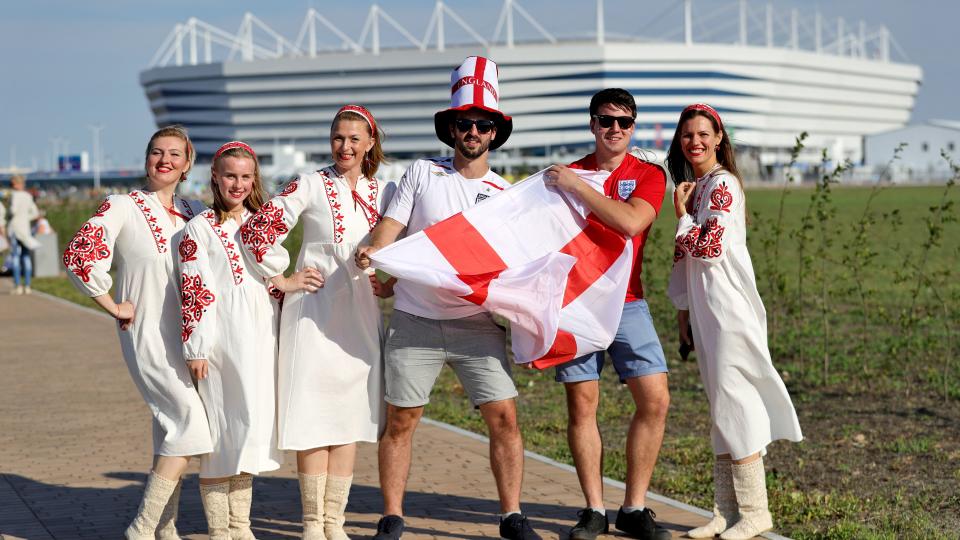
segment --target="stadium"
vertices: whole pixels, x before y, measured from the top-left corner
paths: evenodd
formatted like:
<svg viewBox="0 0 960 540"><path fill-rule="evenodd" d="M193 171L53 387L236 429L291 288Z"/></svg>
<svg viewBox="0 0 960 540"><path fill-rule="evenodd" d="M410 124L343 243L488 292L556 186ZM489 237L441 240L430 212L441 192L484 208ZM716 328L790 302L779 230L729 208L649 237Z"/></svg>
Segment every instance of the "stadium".
<svg viewBox="0 0 960 540"><path fill-rule="evenodd" d="M634 141L638 146L663 150L668 147L680 110L689 103L705 101L719 109L741 152L747 154L745 169L759 175L787 162L799 132L809 133L800 161L818 162L823 148L834 158L861 162L864 136L903 127L908 123L922 77L921 68L902 59L907 58L885 27L829 19L818 13L776 12L770 6L740 1L711 3L711 13L694 12L692 0L664 3L663 21L674 16L679 23L662 25L676 31L659 37L607 33L604 21L621 14L604 12L604 3L598 0L590 34L559 38L515 0L504 0L493 32L469 25L455 10L439 0L423 17L425 29L406 29L378 4L370 7L362 30L342 28L311 7L296 36L283 36L249 12L234 33L193 18L173 28L140 79L158 125L182 124L188 127L203 161L225 140L240 139L250 142L269 165L296 167L306 161L323 161L329 151L326 130L335 111L347 101L369 106L387 132L385 151L400 159L447 151L434 135L433 113L449 105L449 72L468 55L477 54L496 59L500 70L501 108L514 117L514 134L492 160L502 168L547 163L560 156L582 153L592 142L586 110L589 98L597 89L614 86L628 89L637 98L638 116ZM445 36L454 35L471 41L451 43ZM396 39L388 45L383 31Z"/></svg>

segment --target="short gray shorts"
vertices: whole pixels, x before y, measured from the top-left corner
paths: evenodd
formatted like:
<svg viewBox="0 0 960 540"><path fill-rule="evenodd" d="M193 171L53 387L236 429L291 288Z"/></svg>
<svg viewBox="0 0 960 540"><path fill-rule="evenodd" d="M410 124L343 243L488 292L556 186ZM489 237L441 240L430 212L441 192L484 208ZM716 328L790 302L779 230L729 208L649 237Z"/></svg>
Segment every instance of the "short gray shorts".
<svg viewBox="0 0 960 540"><path fill-rule="evenodd" d="M444 363L449 363L474 405L514 398L518 395L511 376L511 369L506 357L505 329L495 324L488 312L460 319L438 320L416 316L402 311L394 310L390 320L385 347L385 370L386 402L398 407L419 407L427 404L432 389Z"/></svg>

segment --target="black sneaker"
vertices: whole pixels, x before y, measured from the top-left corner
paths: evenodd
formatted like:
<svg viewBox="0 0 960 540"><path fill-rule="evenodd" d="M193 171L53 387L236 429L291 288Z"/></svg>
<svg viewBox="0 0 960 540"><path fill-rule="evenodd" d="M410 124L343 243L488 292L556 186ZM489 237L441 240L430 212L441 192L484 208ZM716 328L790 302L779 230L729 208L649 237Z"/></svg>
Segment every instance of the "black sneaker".
<svg viewBox="0 0 960 540"><path fill-rule="evenodd" d="M630 536L643 540L670 540L672 535L669 530L657 525L653 518L657 515L651 509L647 508L630 512L625 512L621 506L616 519L615 527Z"/></svg>
<svg viewBox="0 0 960 540"><path fill-rule="evenodd" d="M505 519L501 519L499 529L501 538L509 540L542 540L540 536L533 530L527 518L521 514L512 514Z"/></svg>
<svg viewBox="0 0 960 540"><path fill-rule="evenodd" d="M600 534L609 532L608 520L606 514L598 512L590 508L586 508L577 512L579 520L575 526L570 530L569 537L570 540L594 540Z"/></svg>
<svg viewBox="0 0 960 540"><path fill-rule="evenodd" d="M388 515L381 518L377 525L377 532L373 538L375 540L400 540L404 529L404 521L402 517L394 515Z"/></svg>

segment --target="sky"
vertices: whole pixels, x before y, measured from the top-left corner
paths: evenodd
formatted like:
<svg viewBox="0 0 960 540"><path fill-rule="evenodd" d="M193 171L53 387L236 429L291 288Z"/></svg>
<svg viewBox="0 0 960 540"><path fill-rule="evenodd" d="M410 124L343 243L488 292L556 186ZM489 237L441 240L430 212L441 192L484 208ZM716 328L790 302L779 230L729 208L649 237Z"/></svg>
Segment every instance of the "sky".
<svg viewBox="0 0 960 540"><path fill-rule="evenodd" d="M235 31L247 10L293 41L308 8L313 7L356 39L373 0L346 2L323 0L223 1L201 0L168 0L150 3L139 0L32 0L28 2L2 2L0 22L0 170L11 166L47 168L55 146L72 154L92 150L92 125L102 125L101 142L105 166L142 167L143 145L156 126L138 78L176 23L195 17L226 30ZM818 8L827 20L865 21L870 26L885 24L910 63L921 65L924 75L911 120L915 124L931 119L960 119L954 106L960 79L960 59L955 21L960 19L960 2L949 0L833 0L827 3L802 0L771 0L776 12L797 8L806 13ZM605 0L607 34L640 34L651 37L678 35L682 0ZM593 32L595 0L514 0L557 36ZM380 0L378 5L418 37L422 37L435 0ZM491 38L502 1L445 0L446 4L471 24L480 35ZM716 28L729 28L735 34L736 5L728 0L693 0L694 17L700 29L716 20ZM534 35L530 27L518 23L520 35ZM762 10L765 1L749 0L751 9ZM729 4L733 9L717 14L717 8ZM456 29L448 22L448 36Z"/></svg>

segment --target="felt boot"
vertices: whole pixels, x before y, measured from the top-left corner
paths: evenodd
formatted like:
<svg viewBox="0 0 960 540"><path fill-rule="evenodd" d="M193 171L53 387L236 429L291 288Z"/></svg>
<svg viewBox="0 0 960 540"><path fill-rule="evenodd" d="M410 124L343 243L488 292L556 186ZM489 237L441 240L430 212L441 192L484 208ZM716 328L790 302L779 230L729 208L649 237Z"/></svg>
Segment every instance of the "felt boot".
<svg viewBox="0 0 960 540"><path fill-rule="evenodd" d="M324 497L326 488L327 474L315 475L310 475L299 473L303 519L303 540L326 540L324 529Z"/></svg>
<svg viewBox="0 0 960 540"><path fill-rule="evenodd" d="M125 537L129 540L154 540L157 527L164 510L180 482L173 480L169 480L151 472L146 483L143 497L136 516L125 532Z"/></svg>
<svg viewBox="0 0 960 540"><path fill-rule="evenodd" d="M703 526L688 531L687 536L691 538L711 538L723 532L737 521L738 515L737 501L733 486L732 471L732 461L728 459L716 459L714 466L714 474L715 494L712 520Z"/></svg>
<svg viewBox="0 0 960 540"><path fill-rule="evenodd" d="M230 483L229 481L215 484L200 484L201 499L208 525L208 532L210 540L230 540L229 525L230 521L229 500L229 493Z"/></svg>
<svg viewBox="0 0 960 540"><path fill-rule="evenodd" d="M252 502L252 475L243 474L230 477L229 493L230 535L231 540L256 540L251 528L250 513Z"/></svg>
<svg viewBox="0 0 960 540"><path fill-rule="evenodd" d="M178 484L166 505L160 517L156 531L156 538L159 540L181 540L176 527L176 521L179 509L179 503L182 484L181 480Z"/></svg>
<svg viewBox="0 0 960 540"><path fill-rule="evenodd" d="M345 520L344 514L353 477L341 477L328 475L324 497L324 530L327 540L350 540L343 528Z"/></svg>
<svg viewBox="0 0 960 540"><path fill-rule="evenodd" d="M769 512L764 470L762 458L747 464L735 464L731 465L733 485L738 506L740 518L734 525L723 532L720 536L722 540L746 540L772 529L772 518Z"/></svg>

